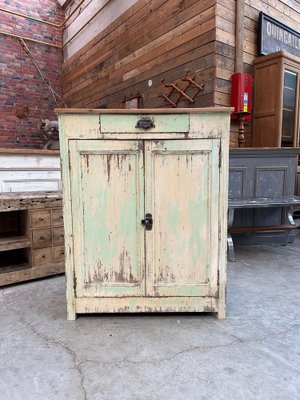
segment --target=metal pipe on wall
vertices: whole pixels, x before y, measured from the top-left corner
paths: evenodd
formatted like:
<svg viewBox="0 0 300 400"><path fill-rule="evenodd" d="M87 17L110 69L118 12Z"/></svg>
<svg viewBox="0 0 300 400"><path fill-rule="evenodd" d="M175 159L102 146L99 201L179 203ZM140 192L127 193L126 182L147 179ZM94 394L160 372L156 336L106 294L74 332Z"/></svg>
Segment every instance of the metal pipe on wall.
<svg viewBox="0 0 300 400"><path fill-rule="evenodd" d="M0 31L0 34L2 34L10 37L14 37L20 39L37 43L50 46L53 47L62 49L62 45L50 44L52 43L45 42L38 40L26 37L21 36L14 34L6 32Z"/></svg>
<svg viewBox="0 0 300 400"><path fill-rule="evenodd" d="M111 0L107 0L107 2L89 19L63 46L54 44L18 35L2 31L0 31L0 34L25 40L46 45L57 48L63 48L75 38L93 19L111 2ZM83 3L83 2L87 0L81 0L79 3L65 20L62 24L57 24L47 21L46 21L33 17L13 11L8 10L0 7L0 11L2 11L14 15L26 18L37 22L42 23L59 28L63 28L66 23L74 14Z"/></svg>
<svg viewBox="0 0 300 400"><path fill-rule="evenodd" d="M47 21L46 21L33 17L20 13L13 11L2 8L0 8L0 11L2 11L4 12L12 15L22 17L31 20L41 23L56 27L56 28L60 28L61 26L61 24L57 24Z"/></svg>

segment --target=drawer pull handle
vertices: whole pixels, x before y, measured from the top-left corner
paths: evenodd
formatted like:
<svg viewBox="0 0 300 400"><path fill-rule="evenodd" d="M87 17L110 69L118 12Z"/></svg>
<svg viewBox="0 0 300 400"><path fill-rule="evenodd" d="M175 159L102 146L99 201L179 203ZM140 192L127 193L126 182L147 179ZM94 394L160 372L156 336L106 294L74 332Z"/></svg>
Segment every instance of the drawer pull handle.
<svg viewBox="0 0 300 400"><path fill-rule="evenodd" d="M45 236L40 236L40 240L45 240Z"/></svg>
<svg viewBox="0 0 300 400"><path fill-rule="evenodd" d="M39 221L44 221L44 218L43 217L39 217Z"/></svg>
<svg viewBox="0 0 300 400"><path fill-rule="evenodd" d="M145 130L153 128L155 128L154 120L149 117L142 117L137 121L136 128L141 128Z"/></svg>
<svg viewBox="0 0 300 400"><path fill-rule="evenodd" d="M61 250L61 253L59 254L64 255L64 250Z"/></svg>

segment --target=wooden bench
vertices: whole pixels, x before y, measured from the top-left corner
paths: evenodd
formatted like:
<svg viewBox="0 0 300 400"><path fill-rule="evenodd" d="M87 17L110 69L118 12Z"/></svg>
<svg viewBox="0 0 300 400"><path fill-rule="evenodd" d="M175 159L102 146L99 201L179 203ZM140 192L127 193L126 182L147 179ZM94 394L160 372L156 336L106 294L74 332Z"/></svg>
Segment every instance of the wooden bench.
<svg viewBox="0 0 300 400"><path fill-rule="evenodd" d="M287 244L290 231L300 227L294 222L293 215L293 210L295 205L300 205L300 196L286 196L288 197L266 198L267 197L259 198L231 199L228 202L228 233L227 237L228 255L228 259L231 261L235 261L234 247L231 233L244 233L264 231L285 231L288 233L285 237L285 242L282 244ZM272 226L257 226L237 227L233 227L234 215L236 209L259 208L272 208L275 207L280 207L284 209L286 218L285 219L288 223L288 224Z"/></svg>

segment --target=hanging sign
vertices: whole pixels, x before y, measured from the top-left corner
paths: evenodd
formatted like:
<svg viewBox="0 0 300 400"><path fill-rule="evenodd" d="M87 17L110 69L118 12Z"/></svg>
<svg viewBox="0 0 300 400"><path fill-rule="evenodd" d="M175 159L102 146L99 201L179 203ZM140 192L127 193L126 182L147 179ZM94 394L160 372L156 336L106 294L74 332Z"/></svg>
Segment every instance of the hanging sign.
<svg viewBox="0 0 300 400"><path fill-rule="evenodd" d="M290 53L300 57L300 33L295 31L287 26L267 15L261 12L259 20L259 37L258 44L259 46L258 51L260 55L264 55L278 51L283 50Z"/></svg>

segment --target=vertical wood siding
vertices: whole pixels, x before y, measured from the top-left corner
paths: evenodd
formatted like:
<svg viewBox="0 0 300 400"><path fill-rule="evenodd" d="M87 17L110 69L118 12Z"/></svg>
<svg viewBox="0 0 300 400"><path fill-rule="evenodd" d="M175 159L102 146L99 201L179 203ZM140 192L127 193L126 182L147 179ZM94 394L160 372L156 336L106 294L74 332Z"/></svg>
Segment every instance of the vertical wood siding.
<svg viewBox="0 0 300 400"><path fill-rule="evenodd" d="M214 105L229 106L230 104L231 83L230 79L234 72L235 58L235 32L236 0L216 0L216 85L214 95ZM253 60L258 56L257 49L259 13L262 11L299 32L300 10L300 5L299 1L293 0L263 0L259 1L253 0L245 0L244 33L245 37L243 58L244 66L244 72L251 74L253 73ZM231 123L231 147L237 147L238 128L237 124ZM246 123L246 147L251 146L251 123Z"/></svg>

